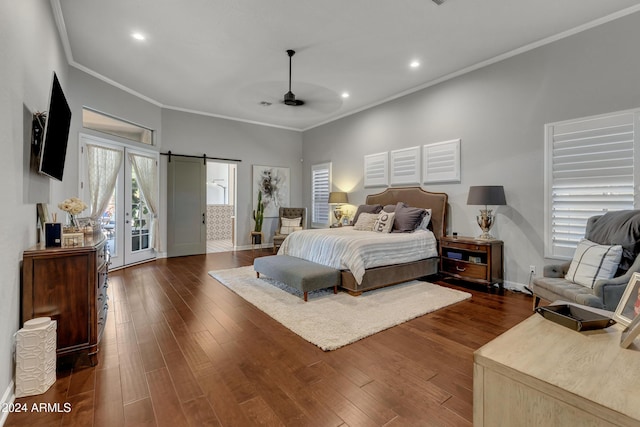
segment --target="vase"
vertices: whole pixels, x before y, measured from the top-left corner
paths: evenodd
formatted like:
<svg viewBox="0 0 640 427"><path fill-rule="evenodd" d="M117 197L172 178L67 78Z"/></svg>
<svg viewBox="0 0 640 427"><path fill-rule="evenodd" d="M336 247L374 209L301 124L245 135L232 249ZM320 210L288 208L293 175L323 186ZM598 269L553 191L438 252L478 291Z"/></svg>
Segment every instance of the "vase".
<svg viewBox="0 0 640 427"><path fill-rule="evenodd" d="M76 232L80 229L79 228L77 220L76 215L69 213L67 213L67 223L64 228L63 232L70 233Z"/></svg>

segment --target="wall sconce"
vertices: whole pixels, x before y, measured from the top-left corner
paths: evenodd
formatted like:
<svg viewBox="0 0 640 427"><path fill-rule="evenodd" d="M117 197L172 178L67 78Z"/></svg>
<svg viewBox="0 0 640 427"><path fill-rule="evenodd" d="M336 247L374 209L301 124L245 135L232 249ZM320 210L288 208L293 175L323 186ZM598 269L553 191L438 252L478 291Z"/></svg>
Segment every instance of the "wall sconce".
<svg viewBox="0 0 640 427"><path fill-rule="evenodd" d="M477 222L483 233L477 238L487 240L495 238L489 233L489 231L493 225L495 217L494 216L491 209L488 209L488 205L506 205L506 200L503 186L471 186L469 189L467 205L485 205L485 209L480 209L480 215L477 216Z"/></svg>

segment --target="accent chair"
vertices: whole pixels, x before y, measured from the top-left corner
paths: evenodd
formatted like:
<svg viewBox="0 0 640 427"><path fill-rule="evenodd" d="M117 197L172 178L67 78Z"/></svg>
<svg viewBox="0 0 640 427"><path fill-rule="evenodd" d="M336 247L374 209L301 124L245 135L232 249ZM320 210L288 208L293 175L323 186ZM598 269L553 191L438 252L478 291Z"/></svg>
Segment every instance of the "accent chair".
<svg viewBox="0 0 640 427"><path fill-rule="evenodd" d="M279 209L278 226L273 237L273 253L277 253L278 250L287 236L296 230L296 227L301 227L298 229L306 229L306 208L292 207L280 207ZM283 219L293 219L300 218L300 223L296 226L287 226L283 227Z"/></svg>
<svg viewBox="0 0 640 427"><path fill-rule="evenodd" d="M532 283L533 300L533 309L537 307L541 299L551 302L558 300L562 300L611 311L615 310L633 273L640 271L640 210L626 210L607 213L603 215L590 217L587 222L585 237L589 241L602 245L622 245L622 256L619 267L613 278L595 280L592 287L584 286L573 282L566 277L570 267L571 261L557 265L548 265L544 267L543 277L535 277Z"/></svg>

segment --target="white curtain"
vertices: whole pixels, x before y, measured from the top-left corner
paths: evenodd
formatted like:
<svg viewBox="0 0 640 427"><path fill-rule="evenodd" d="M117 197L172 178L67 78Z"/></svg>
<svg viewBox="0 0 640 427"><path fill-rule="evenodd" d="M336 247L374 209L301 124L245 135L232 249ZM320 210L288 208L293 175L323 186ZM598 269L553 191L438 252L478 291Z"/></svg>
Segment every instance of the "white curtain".
<svg viewBox="0 0 640 427"><path fill-rule="evenodd" d="M157 193L158 185L158 176L157 163L155 159L141 155L129 153L129 157L137 178L140 190L147 206L152 213L151 236L151 245L156 252L161 252L159 234L158 207Z"/></svg>
<svg viewBox="0 0 640 427"><path fill-rule="evenodd" d="M119 170L123 160L123 152L120 150L88 144L86 146L88 158L88 176L90 197L91 219L95 221L99 220L105 210L114 190Z"/></svg>

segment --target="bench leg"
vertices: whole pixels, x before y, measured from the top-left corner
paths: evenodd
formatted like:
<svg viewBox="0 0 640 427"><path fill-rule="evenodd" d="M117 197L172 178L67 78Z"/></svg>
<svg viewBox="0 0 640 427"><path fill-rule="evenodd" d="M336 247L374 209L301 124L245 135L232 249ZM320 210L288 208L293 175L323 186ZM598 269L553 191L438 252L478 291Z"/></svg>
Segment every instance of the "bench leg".
<svg viewBox="0 0 640 427"><path fill-rule="evenodd" d="M308 292L306 291L305 290L304 295L303 297L305 302L307 302Z"/></svg>
<svg viewBox="0 0 640 427"><path fill-rule="evenodd" d="M336 294L337 294L337 285L334 285L333 289L333 293Z"/></svg>
<svg viewBox="0 0 640 427"><path fill-rule="evenodd" d="M260 273L258 272L256 272L256 277L259 278L260 277Z"/></svg>

